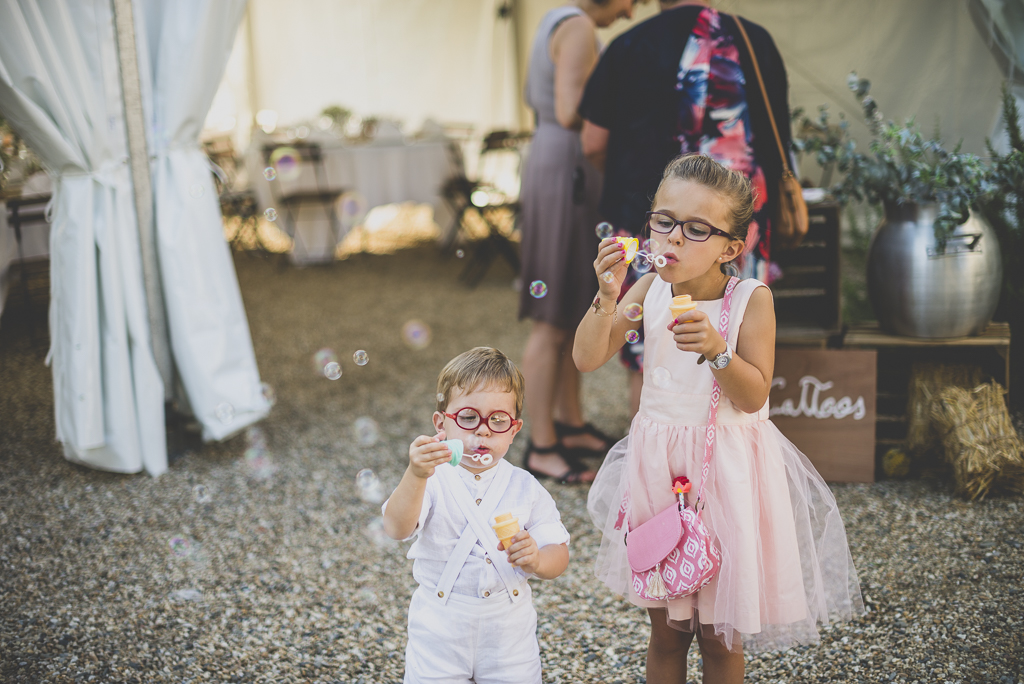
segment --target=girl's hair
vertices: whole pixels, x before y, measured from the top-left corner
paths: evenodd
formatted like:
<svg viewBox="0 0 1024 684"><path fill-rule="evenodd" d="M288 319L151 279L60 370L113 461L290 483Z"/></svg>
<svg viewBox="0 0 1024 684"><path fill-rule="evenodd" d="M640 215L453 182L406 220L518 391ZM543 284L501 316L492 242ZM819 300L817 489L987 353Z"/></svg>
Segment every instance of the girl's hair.
<svg viewBox="0 0 1024 684"><path fill-rule="evenodd" d="M444 367L438 379L437 388L437 411L445 412L455 387L468 391L493 386L514 395L516 420L521 417L524 400L524 378L517 366L502 351L489 347L476 347L457 356Z"/></svg>
<svg viewBox="0 0 1024 684"><path fill-rule="evenodd" d="M707 156L699 154L687 154L674 158L665 169L659 190L666 180L673 179L686 180L700 184L720 194L730 204L728 232L736 239L745 242L754 211L754 199L752 186L748 179L740 173L729 169ZM721 265L724 273L731 274L736 269L732 262Z"/></svg>

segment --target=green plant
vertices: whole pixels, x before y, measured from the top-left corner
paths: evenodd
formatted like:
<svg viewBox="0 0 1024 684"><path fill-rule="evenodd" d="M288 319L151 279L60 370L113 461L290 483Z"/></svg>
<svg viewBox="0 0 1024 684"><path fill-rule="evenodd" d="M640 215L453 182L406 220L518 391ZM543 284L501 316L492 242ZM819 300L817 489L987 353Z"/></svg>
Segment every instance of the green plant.
<svg viewBox="0 0 1024 684"><path fill-rule="evenodd" d="M830 125L827 107L820 108L818 120L804 117L794 146L801 151L814 153L816 161L829 173L834 169L842 174L841 180L828 189L838 202L845 204L853 200L886 205L933 201L937 206L935 234L941 250L956 227L967 220L971 205L989 189L985 169L980 157L960 152L960 144L950 152L943 147L937 131L932 137L925 137L913 118L900 125L886 120L873 97L869 96L870 82L851 72L847 82L851 91L859 98L866 122L873 136L867 155L857 151L844 119L837 125Z"/></svg>

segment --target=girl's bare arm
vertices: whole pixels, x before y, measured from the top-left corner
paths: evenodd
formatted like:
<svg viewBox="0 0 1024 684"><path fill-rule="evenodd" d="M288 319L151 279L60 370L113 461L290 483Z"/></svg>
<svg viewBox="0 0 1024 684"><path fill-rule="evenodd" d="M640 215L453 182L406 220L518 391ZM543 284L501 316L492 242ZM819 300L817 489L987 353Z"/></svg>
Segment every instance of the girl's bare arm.
<svg viewBox="0 0 1024 684"><path fill-rule="evenodd" d="M597 49L593 23L587 16L577 15L563 21L556 29L551 38L550 54L555 65L554 88L555 112L558 122L564 127L571 130L577 130L581 127L582 121L577 112L586 83L599 57Z"/></svg>
<svg viewBox="0 0 1024 684"><path fill-rule="evenodd" d="M757 412L765 403L768 397L773 376L776 326L772 296L766 288L758 287L752 294L746 308L732 361L724 370L712 370L723 392L739 410L749 413ZM712 353L710 358L724 349L724 341L717 352Z"/></svg>

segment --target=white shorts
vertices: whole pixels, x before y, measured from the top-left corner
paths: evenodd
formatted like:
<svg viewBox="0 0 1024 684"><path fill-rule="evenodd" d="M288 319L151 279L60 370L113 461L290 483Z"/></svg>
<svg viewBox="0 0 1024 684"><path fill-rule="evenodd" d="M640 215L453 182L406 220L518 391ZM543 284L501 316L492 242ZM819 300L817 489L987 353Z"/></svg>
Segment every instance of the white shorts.
<svg viewBox="0 0 1024 684"><path fill-rule="evenodd" d="M541 666L536 631L536 615L528 582L520 584L521 598L513 604L504 592L485 599L452 594L446 604L442 604L435 591L421 585L414 592L409 611L408 641L404 682L408 684L464 684L471 681L477 684L541 684Z"/></svg>

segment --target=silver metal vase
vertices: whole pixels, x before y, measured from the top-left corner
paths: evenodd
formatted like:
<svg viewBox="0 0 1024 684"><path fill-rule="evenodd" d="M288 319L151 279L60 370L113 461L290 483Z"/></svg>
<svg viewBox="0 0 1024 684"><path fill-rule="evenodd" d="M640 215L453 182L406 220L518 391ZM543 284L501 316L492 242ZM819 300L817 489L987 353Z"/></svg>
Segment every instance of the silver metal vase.
<svg viewBox="0 0 1024 684"><path fill-rule="evenodd" d="M968 221L958 228L941 251L934 235L934 222L937 209L934 203L886 204L885 216L872 237L867 264L867 283L871 300L880 326L886 333L925 338L943 338L976 335L985 328L993 316L998 300L1002 276L1002 265L999 246L995 233L986 221L973 213Z"/></svg>

